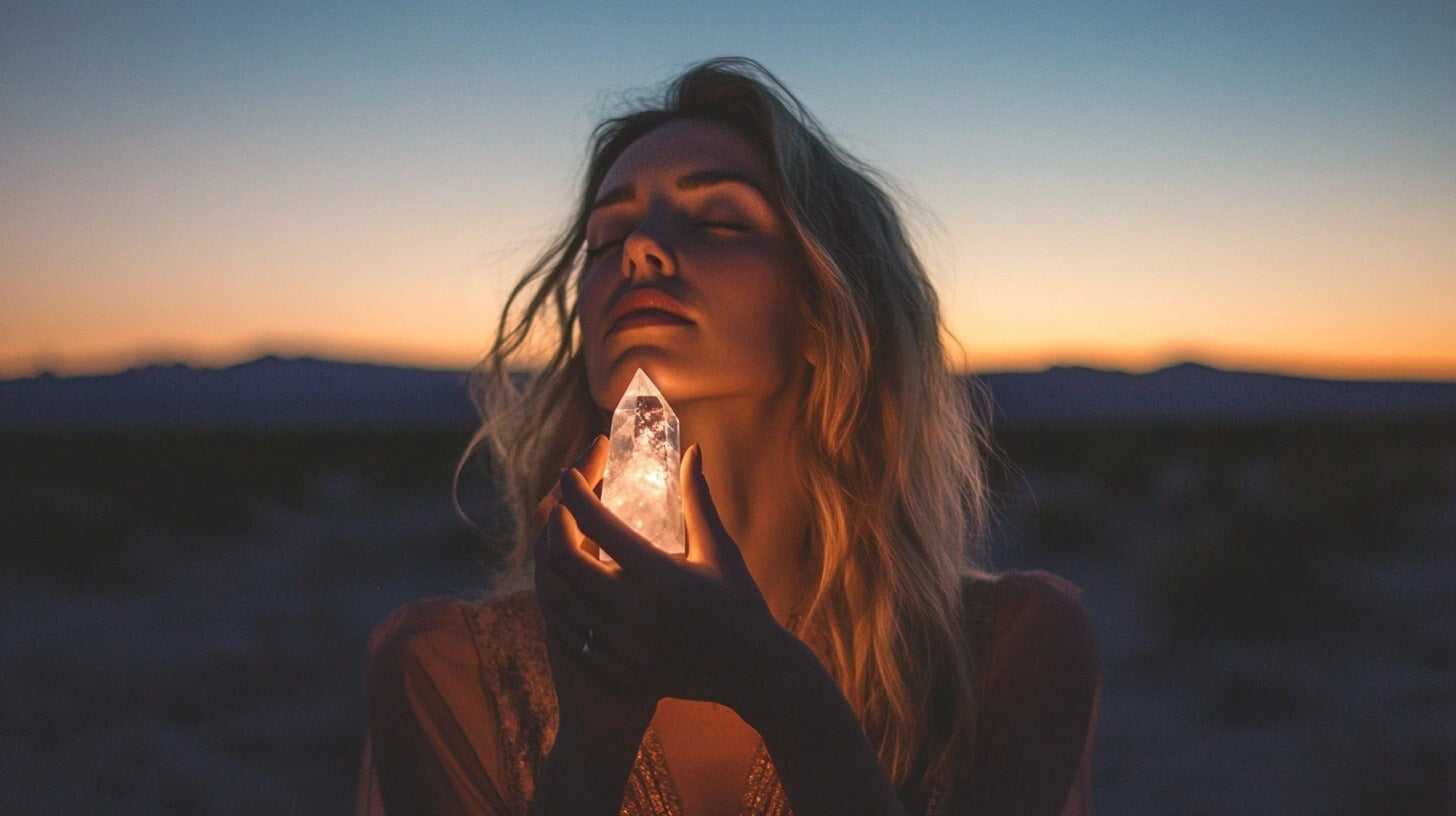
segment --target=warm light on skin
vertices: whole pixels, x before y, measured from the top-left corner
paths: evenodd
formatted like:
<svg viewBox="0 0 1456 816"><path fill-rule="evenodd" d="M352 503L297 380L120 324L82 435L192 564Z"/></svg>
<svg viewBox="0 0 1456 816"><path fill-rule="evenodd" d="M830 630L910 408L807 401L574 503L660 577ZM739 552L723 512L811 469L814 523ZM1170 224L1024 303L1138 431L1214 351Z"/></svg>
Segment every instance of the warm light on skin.
<svg viewBox="0 0 1456 816"><path fill-rule="evenodd" d="M577 307L588 381L594 399L603 410L613 407L638 368L644 369L675 407L688 430L698 400L736 400L752 406L766 399L783 400L808 374L794 308L794 254L784 221L763 191L771 187L771 170L747 140L723 126L688 117L664 124L637 139L616 159L603 180L587 230L587 247L599 252L580 277ZM654 289L675 302L686 318L684 324L623 331L611 320L613 308L631 292Z"/></svg>
<svg viewBox="0 0 1456 816"><path fill-rule="evenodd" d="M614 409L639 367L649 375L677 415L681 449L701 446L704 478L714 486L714 504L725 528L731 532L760 591L779 620L786 620L807 586L809 512L798 476L798 426L811 372L796 308L797 255L783 215L763 191L771 190L773 175L767 160L743 134L708 120L689 117L668 121L635 138L612 162L594 195L597 205L586 228L592 259L577 282L578 325L588 388L599 409ZM631 308L668 308L680 318L664 323L649 314L645 324L632 324ZM667 302L651 299L652 289Z"/></svg>

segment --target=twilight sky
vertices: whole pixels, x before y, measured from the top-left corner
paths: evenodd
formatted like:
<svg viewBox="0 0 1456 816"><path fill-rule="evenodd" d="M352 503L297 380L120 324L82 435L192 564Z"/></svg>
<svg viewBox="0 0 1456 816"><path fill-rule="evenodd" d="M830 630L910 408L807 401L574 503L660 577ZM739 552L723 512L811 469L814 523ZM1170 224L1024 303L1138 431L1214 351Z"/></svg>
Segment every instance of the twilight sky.
<svg viewBox="0 0 1456 816"><path fill-rule="evenodd" d="M267 351L450 366L470 365L486 347L508 284L568 212L590 127L628 93L657 84L691 61L725 53L755 57L776 73L852 151L896 177L915 203L918 236L970 366L980 370L1079 362L1142 369L1179 359L1327 375L1456 378L1456 5L1446 2L1278 7L1233 3L1230 10L1152 10L1121 4L947 10L940 4L731 2L689 12L670 4L422 3L407 12L283 4L110 3L90 5L0 3L0 376L113 370L141 361L231 362Z"/></svg>

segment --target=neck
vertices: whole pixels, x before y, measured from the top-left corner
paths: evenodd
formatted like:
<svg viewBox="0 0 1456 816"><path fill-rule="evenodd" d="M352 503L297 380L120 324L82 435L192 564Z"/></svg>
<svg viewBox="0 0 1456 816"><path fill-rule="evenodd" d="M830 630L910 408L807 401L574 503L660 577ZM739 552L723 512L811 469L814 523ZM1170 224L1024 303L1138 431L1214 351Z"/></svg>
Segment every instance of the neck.
<svg viewBox="0 0 1456 816"><path fill-rule="evenodd" d="M810 506L800 481L802 465L798 437L803 401L800 383L767 397L742 397L695 401L677 407L684 450L693 443L702 446L704 474L723 524L738 546L748 568L778 621L786 624L815 578L809 544Z"/></svg>

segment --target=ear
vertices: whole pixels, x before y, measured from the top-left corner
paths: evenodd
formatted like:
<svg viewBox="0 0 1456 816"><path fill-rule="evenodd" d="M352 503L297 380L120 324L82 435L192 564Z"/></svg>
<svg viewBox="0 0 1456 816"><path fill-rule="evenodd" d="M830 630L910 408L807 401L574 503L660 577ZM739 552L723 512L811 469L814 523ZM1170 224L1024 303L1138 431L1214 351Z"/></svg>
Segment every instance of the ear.
<svg viewBox="0 0 1456 816"><path fill-rule="evenodd" d="M824 359L822 347L822 343L819 338L811 335L807 331L802 341L804 359L815 369L822 367Z"/></svg>

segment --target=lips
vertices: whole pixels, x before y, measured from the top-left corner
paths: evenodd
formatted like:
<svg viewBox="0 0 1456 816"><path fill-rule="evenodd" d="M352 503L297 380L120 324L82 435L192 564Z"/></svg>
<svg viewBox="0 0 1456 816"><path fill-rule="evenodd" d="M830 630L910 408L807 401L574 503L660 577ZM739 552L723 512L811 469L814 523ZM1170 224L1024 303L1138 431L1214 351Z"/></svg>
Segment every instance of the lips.
<svg viewBox="0 0 1456 816"><path fill-rule="evenodd" d="M659 290L651 288L637 288L629 291L613 306L605 321L609 328L607 334L634 327L653 326L692 325L693 321L688 317L686 308L677 300Z"/></svg>

